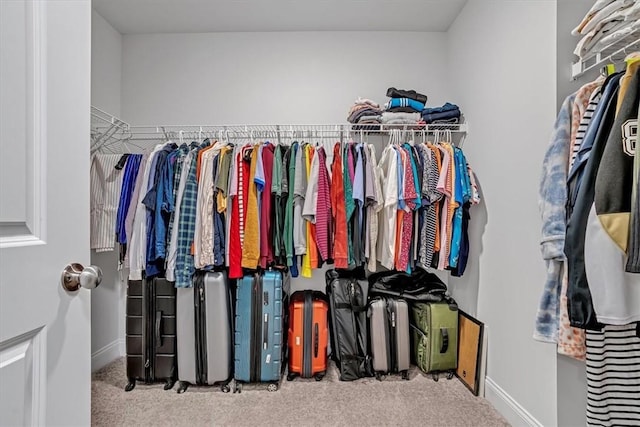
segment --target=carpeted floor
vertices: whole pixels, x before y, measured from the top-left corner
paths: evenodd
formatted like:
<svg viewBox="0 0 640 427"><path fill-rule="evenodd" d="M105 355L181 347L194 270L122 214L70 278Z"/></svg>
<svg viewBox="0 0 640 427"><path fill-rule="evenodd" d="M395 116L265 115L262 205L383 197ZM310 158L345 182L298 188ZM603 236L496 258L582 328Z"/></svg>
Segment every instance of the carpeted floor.
<svg viewBox="0 0 640 427"><path fill-rule="evenodd" d="M147 386L139 384L129 393L123 391L126 381L124 359L120 359L94 374L92 384L92 424L98 426L202 426L207 425L302 426L320 425L333 426L372 426L395 425L442 426L508 426L507 421L484 399L473 396L458 379L434 381L414 368L407 382L395 377L388 377L380 382L372 378L351 382L339 382L333 363L323 381L297 379L291 382L282 381L280 391L272 392L253 386L245 386L240 394L222 393L219 388L191 387L181 396L175 392L177 385L170 391L164 391L161 384Z"/></svg>

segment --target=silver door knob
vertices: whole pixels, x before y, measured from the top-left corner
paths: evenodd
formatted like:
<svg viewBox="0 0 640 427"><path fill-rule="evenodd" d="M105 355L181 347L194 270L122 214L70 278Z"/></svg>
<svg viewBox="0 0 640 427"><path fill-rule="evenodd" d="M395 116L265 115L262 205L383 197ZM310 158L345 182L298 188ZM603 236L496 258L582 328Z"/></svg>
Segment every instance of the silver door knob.
<svg viewBox="0 0 640 427"><path fill-rule="evenodd" d="M94 289L102 282L102 271L99 267L91 265L92 266L85 267L77 263L73 263L66 266L61 275L61 284L64 289L70 292L75 292L81 287L88 289Z"/></svg>

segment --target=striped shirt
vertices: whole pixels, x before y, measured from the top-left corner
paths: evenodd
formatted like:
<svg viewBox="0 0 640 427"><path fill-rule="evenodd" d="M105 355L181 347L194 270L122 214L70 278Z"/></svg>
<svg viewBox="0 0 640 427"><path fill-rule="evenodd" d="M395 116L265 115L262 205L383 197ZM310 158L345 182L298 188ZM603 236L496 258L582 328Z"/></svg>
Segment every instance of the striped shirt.
<svg viewBox="0 0 640 427"><path fill-rule="evenodd" d="M587 426L635 426L640 425L640 410L638 403L640 392L640 340L635 324L623 326L605 326L602 331L586 331L587 350L586 355L587 383Z"/></svg>
<svg viewBox="0 0 640 427"><path fill-rule="evenodd" d="M601 98L602 97L601 88L599 87L592 93L587 106L576 130L575 135L575 139L572 138L572 145L570 153L570 160L569 167L571 170L581 146L594 113ZM572 136L574 135L572 131Z"/></svg>
<svg viewBox="0 0 640 427"><path fill-rule="evenodd" d="M331 185L328 172L326 166L326 154L323 147L319 147L316 152L317 156L317 163L319 168L318 173L318 188L315 220L316 228L316 236L318 248L321 258L324 260L332 259L333 255L330 241L331 223L332 216L330 190Z"/></svg>
<svg viewBox="0 0 640 427"><path fill-rule="evenodd" d="M90 235L90 247L98 252L114 251L116 239L116 222L123 174L121 170L114 168L123 154L97 154L92 158L90 178L91 187L90 198L90 216L91 220Z"/></svg>

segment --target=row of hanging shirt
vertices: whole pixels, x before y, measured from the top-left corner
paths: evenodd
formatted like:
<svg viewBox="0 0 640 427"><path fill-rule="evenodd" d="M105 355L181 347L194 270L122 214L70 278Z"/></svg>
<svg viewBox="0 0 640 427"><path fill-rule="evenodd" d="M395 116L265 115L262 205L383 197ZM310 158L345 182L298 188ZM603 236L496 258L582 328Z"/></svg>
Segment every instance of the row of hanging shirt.
<svg viewBox="0 0 640 427"><path fill-rule="evenodd" d="M547 265L547 279L537 315L534 339L558 343L558 352L586 362L587 394L587 424L600 426L639 425L638 396L640 389L640 260L640 194L637 189L640 166L637 148L640 102L640 54L628 56L626 71L613 74L586 84L564 101L557 118L553 135L545 156L540 191L543 224L542 233L542 253Z"/></svg>
<svg viewBox="0 0 640 427"><path fill-rule="evenodd" d="M123 169L115 235L121 246L123 265L130 268L129 279L134 280L163 274L178 287L191 287L193 271L227 267L231 278L242 277L244 269L287 267L293 276L311 277L313 269L332 262L337 269L364 266L374 272L379 264L384 268L410 272L417 265L451 271L455 276L463 275L468 257L469 245L467 230L470 206L480 202L475 177L461 149L450 143L450 134L436 143L401 142L400 133L393 133L378 162L374 145L360 142L336 143L327 150L324 145L295 142L289 145L266 142L233 145L223 141L185 144L166 143L157 145L150 154L129 154Z"/></svg>

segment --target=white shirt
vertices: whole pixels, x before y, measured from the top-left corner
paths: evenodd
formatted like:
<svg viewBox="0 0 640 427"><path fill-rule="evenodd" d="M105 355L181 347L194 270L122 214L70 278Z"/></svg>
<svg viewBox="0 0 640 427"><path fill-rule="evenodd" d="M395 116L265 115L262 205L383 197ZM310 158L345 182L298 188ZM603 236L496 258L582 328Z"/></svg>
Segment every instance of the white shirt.
<svg viewBox="0 0 640 427"><path fill-rule="evenodd" d="M302 216L305 220L315 224L316 220L317 207L319 172L319 157L316 153L313 157L311 164L307 188L302 211Z"/></svg>
<svg viewBox="0 0 640 427"><path fill-rule="evenodd" d="M592 205L588 219L585 237L584 259L586 272L595 312L600 323L611 325L625 325L640 321L640 275L625 272L626 262L626 256L604 229L595 211L595 205Z"/></svg>
<svg viewBox="0 0 640 427"><path fill-rule="evenodd" d="M369 159L374 182L374 186L375 200L372 200L367 211L367 222L368 232L367 237L369 244L368 263L367 267L370 272L375 272L377 268L377 252L376 248L377 244L379 227L378 222L379 214L383 208L383 195L379 169L377 164L375 147L371 144L367 144L364 148L369 150Z"/></svg>
<svg viewBox="0 0 640 427"><path fill-rule="evenodd" d="M136 202L136 211L134 219L133 232L128 249L129 253L129 261L130 267L129 280L142 280L142 273L146 267L146 247L147 241L146 206L142 203L149 189L149 178L154 156L163 148L164 144L158 144L153 150L145 166L144 174L142 176L142 182L138 199Z"/></svg>
<svg viewBox="0 0 640 427"><path fill-rule="evenodd" d="M396 229L398 202L397 167L397 156L393 146L387 146L383 152L378 171L382 183L383 203L379 218L379 226L380 232L377 241L377 257L382 266L389 269L394 269L395 251Z"/></svg>

